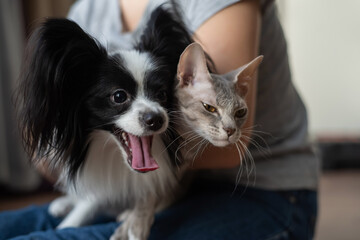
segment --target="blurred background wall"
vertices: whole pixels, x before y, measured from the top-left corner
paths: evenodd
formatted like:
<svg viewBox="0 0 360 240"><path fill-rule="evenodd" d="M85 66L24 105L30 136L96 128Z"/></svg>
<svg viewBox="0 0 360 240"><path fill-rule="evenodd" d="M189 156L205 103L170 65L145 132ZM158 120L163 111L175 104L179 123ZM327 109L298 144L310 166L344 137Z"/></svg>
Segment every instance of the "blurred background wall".
<svg viewBox="0 0 360 240"><path fill-rule="evenodd" d="M17 81L20 71L26 38L30 31L45 17L65 17L72 1L72 0L0 0L0 190L5 191L26 191L31 191L40 187L42 180L35 170L29 166L27 157L23 150L19 137L18 128L14 106L14 91L17 85Z"/></svg>
<svg viewBox="0 0 360 240"><path fill-rule="evenodd" d="M347 136L360 137L360 131L360 19L359 15L360 1L352 0L337 1L333 0L279 0L278 3L282 21L288 41L289 52L294 80L307 105L309 116L311 133L318 136L325 135Z"/></svg>
<svg viewBox="0 0 360 240"><path fill-rule="evenodd" d="M42 18L47 17L62 17L66 16L69 9L71 5L76 0L22 0L22 8L24 19L25 25L26 23L25 29L28 34L34 26L41 21Z"/></svg>
<svg viewBox="0 0 360 240"><path fill-rule="evenodd" d="M20 72L21 60L23 56L24 42L24 26L21 1L14 0L12 1L0 1L0 90L0 187L13 190L22 191L28 191L33 189L39 185L40 181L40 177L28 166L25 155L23 151L20 143L14 108L12 101L13 92L17 84L17 78Z"/></svg>

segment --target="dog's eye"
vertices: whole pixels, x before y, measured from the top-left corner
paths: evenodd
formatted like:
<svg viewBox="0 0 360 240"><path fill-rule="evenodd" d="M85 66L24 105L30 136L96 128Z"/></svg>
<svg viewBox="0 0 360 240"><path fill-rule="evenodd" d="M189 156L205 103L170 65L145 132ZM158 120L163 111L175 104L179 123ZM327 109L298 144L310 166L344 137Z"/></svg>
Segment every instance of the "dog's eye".
<svg viewBox="0 0 360 240"><path fill-rule="evenodd" d="M117 104L120 104L125 102L128 98L128 94L123 90L116 90L111 96L111 101Z"/></svg>
<svg viewBox="0 0 360 240"><path fill-rule="evenodd" d="M237 118L241 118L245 117L247 113L247 109L245 108L243 108L235 112L235 117Z"/></svg>

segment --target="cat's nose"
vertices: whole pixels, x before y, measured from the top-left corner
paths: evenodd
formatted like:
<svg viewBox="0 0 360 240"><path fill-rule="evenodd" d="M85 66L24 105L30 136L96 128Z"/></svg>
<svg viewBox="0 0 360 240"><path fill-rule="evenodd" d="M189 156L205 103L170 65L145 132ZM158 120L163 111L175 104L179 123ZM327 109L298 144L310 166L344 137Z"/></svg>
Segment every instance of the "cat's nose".
<svg viewBox="0 0 360 240"><path fill-rule="evenodd" d="M158 130L163 126L164 122L164 120L162 114L154 113L145 113L143 117L144 122L147 128L153 131L157 131Z"/></svg>
<svg viewBox="0 0 360 240"><path fill-rule="evenodd" d="M229 137L234 134L235 130L234 128L223 128L226 132L228 136Z"/></svg>

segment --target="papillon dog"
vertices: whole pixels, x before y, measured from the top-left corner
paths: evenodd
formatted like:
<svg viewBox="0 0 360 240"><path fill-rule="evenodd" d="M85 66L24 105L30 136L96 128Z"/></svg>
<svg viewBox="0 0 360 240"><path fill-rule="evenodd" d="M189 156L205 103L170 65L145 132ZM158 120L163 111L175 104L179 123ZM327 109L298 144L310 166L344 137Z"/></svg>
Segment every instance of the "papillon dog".
<svg viewBox="0 0 360 240"><path fill-rule="evenodd" d="M35 31L29 39L19 94L21 110L20 119L24 143L31 158L40 163L46 162L53 169L60 171L58 185L67 194L55 200L50 204L49 211L52 215L65 217L57 228L76 227L89 223L100 213L114 214L122 224L113 234L112 239L144 239L148 237L156 209L166 206L170 202L178 183L175 167L161 139L161 135L166 131L169 125L169 111L172 106L175 74L179 57L188 44L192 42L190 35L178 17L163 7L159 7L152 14L143 33L132 50L120 50L110 53L101 44L84 31L74 22L64 19L48 19Z"/></svg>

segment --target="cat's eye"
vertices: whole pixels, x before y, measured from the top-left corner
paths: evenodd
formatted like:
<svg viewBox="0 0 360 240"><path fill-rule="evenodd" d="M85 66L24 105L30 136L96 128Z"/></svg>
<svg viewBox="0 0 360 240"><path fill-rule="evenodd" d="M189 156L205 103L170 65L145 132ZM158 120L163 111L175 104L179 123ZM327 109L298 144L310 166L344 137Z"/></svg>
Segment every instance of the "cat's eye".
<svg viewBox="0 0 360 240"><path fill-rule="evenodd" d="M244 118L247 114L247 108L243 108L238 110L235 112L235 117L238 118Z"/></svg>
<svg viewBox="0 0 360 240"><path fill-rule="evenodd" d="M121 90L116 90L111 96L110 98L112 102L117 103L115 104L120 104L125 102L126 100L127 102L128 96L128 95L126 91L119 89Z"/></svg>
<svg viewBox="0 0 360 240"><path fill-rule="evenodd" d="M202 103L203 107L208 111L212 113L218 112L217 111L217 109L215 107L205 103Z"/></svg>

